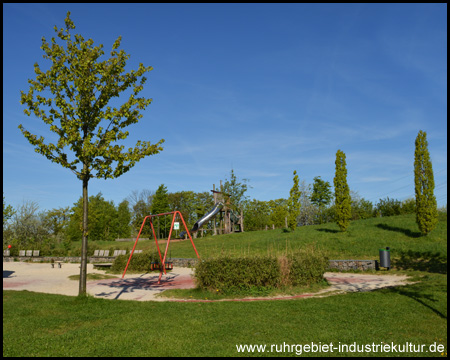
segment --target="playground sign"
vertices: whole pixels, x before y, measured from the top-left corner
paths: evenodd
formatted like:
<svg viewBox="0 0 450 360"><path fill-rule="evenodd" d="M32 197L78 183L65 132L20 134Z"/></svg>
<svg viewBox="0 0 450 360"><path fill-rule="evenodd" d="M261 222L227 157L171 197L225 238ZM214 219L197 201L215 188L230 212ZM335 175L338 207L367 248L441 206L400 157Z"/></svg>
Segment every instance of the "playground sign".
<svg viewBox="0 0 450 360"><path fill-rule="evenodd" d="M179 222L174 222L174 230L179 230Z"/></svg>

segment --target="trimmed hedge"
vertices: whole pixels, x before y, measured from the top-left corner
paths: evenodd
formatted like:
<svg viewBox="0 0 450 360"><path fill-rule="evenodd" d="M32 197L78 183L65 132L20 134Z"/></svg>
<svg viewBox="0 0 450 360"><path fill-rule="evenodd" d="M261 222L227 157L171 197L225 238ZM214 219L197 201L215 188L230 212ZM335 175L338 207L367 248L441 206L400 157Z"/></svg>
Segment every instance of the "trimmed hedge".
<svg viewBox="0 0 450 360"><path fill-rule="evenodd" d="M240 257L220 256L210 259L200 261L197 265L195 271L195 277L198 288L214 291L220 291L226 294L230 294L278 289L296 286L306 286L323 281L323 276L328 266L328 259L321 251L307 249L305 250L297 250L287 255L277 256L272 255L262 256L248 256Z"/></svg>
<svg viewBox="0 0 450 360"><path fill-rule="evenodd" d="M197 286L201 288L215 291L219 290L225 293L236 293L245 290L251 290L255 287L257 290L270 289L274 288L278 282L279 274L277 259L273 257L268 257L262 256L234 258L226 256L200 261L197 265L195 271L195 275Z"/></svg>
<svg viewBox="0 0 450 360"><path fill-rule="evenodd" d="M136 272L146 272L151 271L151 263L155 262L159 264L161 263L158 252L156 251L154 252L145 252L133 254L129 265L127 271ZM115 258L111 267L111 272L116 273L123 272L125 268L129 258L129 254L125 255L120 255Z"/></svg>

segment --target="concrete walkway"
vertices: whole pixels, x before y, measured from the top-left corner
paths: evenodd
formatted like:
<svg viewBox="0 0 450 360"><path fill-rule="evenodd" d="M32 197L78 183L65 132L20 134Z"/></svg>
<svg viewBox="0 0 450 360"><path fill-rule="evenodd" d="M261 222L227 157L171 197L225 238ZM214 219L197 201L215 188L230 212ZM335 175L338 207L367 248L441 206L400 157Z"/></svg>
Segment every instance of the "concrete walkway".
<svg viewBox="0 0 450 360"><path fill-rule="evenodd" d="M98 298L126 300L149 301L147 300L161 301L210 302L215 300L177 300L155 296L166 289L186 289L195 287L192 275L194 270L180 267L173 270L162 276L161 284L157 284L159 273L133 274L127 274L123 280L119 274L116 278L110 279L87 281L87 293ZM64 263L61 268L52 268L50 263L3 262L3 290L21 290L74 296L78 295L79 281L67 278L71 275L79 275L79 264ZM387 275L357 274L328 272L323 275L331 285L331 286L316 293L293 296L282 296L270 298L255 298L216 300L217 301L251 301L262 300L291 299L309 297L321 297L346 292L369 291L381 288L408 284L406 275ZM93 265L88 263L88 274L105 274L104 270L93 269Z"/></svg>

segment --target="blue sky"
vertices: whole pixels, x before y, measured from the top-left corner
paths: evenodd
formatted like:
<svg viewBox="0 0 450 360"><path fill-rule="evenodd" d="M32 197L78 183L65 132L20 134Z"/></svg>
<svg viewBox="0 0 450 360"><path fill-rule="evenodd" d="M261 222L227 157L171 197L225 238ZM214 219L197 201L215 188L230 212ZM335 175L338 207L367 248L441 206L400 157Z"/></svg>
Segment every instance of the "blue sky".
<svg viewBox="0 0 450 360"><path fill-rule="evenodd" d="M232 168L239 179L247 178L251 187L246 195L259 200L287 198L292 185L293 171L297 170L301 181L311 184L316 175L333 184L336 151L340 149L347 155L348 185L362 197L375 203L387 196L401 200L414 196L414 142L419 130L426 131L435 175L435 193L440 207L447 204L447 4L41 4L3 4L3 192L7 203L17 207L25 201L36 201L42 210L70 206L81 197L82 185L72 172L36 153L18 129L19 123L32 132L50 139L52 134L41 120L24 115L19 90L28 91L27 79L34 79L34 62L46 69L49 61L42 58L41 38L51 39L55 34L53 26L62 27L68 10L76 27L73 32L104 46L105 56L109 53L116 38L122 36L121 48L131 55L127 69L137 69L139 63L153 67L142 95L153 99L139 123L128 128L130 135L124 145L133 146L137 140L156 142L165 138L164 152L143 159L127 173L114 180L92 179L89 184L90 196L102 192L104 198L117 204L136 190L155 190L164 183L170 192L188 190L203 192L229 177Z"/></svg>

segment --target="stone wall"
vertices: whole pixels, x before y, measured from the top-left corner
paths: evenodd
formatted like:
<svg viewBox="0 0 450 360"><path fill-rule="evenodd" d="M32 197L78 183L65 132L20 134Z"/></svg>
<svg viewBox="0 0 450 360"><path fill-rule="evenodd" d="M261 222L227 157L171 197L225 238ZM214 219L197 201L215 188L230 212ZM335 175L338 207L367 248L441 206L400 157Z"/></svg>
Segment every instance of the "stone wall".
<svg viewBox="0 0 450 360"><path fill-rule="evenodd" d="M343 271L350 270L360 270L364 271L377 269L377 260L329 260L329 269L334 269ZM81 263L81 257L3 257L3 262L14 261L50 262L53 258L54 261L61 261L71 263ZM172 258L165 261L171 261L175 267L192 267L196 265L199 260L196 258ZM88 263L110 263L114 261L115 257L108 256L110 257L88 257Z"/></svg>
<svg viewBox="0 0 450 360"><path fill-rule="evenodd" d="M364 271L369 270L376 270L377 266L376 265L377 260L329 260L329 269L335 269L343 271L348 270L360 270Z"/></svg>
<svg viewBox="0 0 450 360"><path fill-rule="evenodd" d="M192 267L196 265L198 261L198 259L196 258L172 258L165 261L172 261L173 265L176 267Z"/></svg>
<svg viewBox="0 0 450 360"><path fill-rule="evenodd" d="M376 270L376 260L329 260L329 269L335 269L344 271L349 270L360 270L364 271L369 270ZM172 258L173 266L188 267L193 266L197 263L198 259L196 258Z"/></svg>
<svg viewBox="0 0 450 360"><path fill-rule="evenodd" d="M37 257L27 257L13 256L11 257L3 257L3 262L8 262L19 261L23 262L27 261L36 262L51 262L52 260L56 261L60 261L68 263L81 263L81 257L66 257L62 256L58 257L43 256ZM110 263L114 261L115 257L88 257L88 263L93 263L99 262Z"/></svg>

